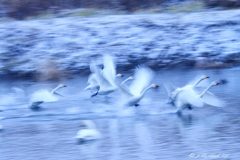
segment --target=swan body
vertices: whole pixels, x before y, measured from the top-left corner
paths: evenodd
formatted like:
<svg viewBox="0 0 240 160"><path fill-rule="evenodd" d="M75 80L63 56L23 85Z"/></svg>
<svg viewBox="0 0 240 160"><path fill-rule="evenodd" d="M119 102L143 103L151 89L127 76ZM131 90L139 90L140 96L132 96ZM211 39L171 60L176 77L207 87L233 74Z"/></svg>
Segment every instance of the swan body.
<svg viewBox="0 0 240 160"><path fill-rule="evenodd" d="M45 102L53 102L58 100L60 98L58 97L63 97L63 96L55 91L59 90L61 88L66 87L66 85L62 84L59 85L54 89L50 92L45 90L41 90L37 92L35 92L32 96L29 106L29 108L34 109L40 108L39 107L39 105Z"/></svg>
<svg viewBox="0 0 240 160"><path fill-rule="evenodd" d="M155 84L148 85L152 81L154 73L153 72L150 68L146 67L140 67L136 69L133 82L131 84L128 89L121 87L120 86L120 90L127 100L125 104L125 105L130 106L136 106L140 105L137 103L143 98L145 94L150 88L155 88L159 86Z"/></svg>
<svg viewBox="0 0 240 160"><path fill-rule="evenodd" d="M86 141L100 139L102 137L101 133L97 130L96 126L92 121L88 120L85 120L81 122L81 126L86 128L79 130L74 138L77 139L78 142L84 142Z"/></svg>
<svg viewBox="0 0 240 160"><path fill-rule="evenodd" d="M203 97L211 87L218 85L220 83L214 82L212 82L206 89L199 94L190 86L185 87L185 89L180 91L179 92L176 97L173 103L178 108L176 109L181 110L187 108L191 109L192 106L197 107L203 107L204 103L206 103L206 102ZM212 96L212 99L217 99ZM214 105L219 105L217 104L211 104Z"/></svg>

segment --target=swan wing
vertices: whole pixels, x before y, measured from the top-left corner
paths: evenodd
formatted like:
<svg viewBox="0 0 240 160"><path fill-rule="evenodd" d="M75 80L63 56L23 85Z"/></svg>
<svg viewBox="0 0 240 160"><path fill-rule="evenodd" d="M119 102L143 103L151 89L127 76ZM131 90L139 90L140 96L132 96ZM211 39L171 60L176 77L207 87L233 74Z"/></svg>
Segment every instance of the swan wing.
<svg viewBox="0 0 240 160"><path fill-rule="evenodd" d="M109 81L105 79L105 76L104 78L101 72L96 72L96 78L97 82L99 85L101 89L105 89L111 87L112 86L109 82Z"/></svg>
<svg viewBox="0 0 240 160"><path fill-rule="evenodd" d="M95 64L97 63L92 62L90 65L90 69L94 74L95 72L95 79L100 87L101 88L107 88L111 86L112 85L108 82L110 81L107 81L105 77L104 77L102 72L104 72Z"/></svg>
<svg viewBox="0 0 240 160"><path fill-rule="evenodd" d="M212 93L209 91L205 92L205 93L202 98L203 102L210 105L218 107L223 107L225 106L225 102L221 100ZM198 95L202 93L204 89L203 87L195 87L194 90Z"/></svg>
<svg viewBox="0 0 240 160"><path fill-rule="evenodd" d="M170 97L173 91L176 90L176 87L171 84L173 83L164 83L164 86L168 94L168 97Z"/></svg>
<svg viewBox="0 0 240 160"><path fill-rule="evenodd" d="M109 81L109 83L113 86L115 86L115 82L116 70L116 66L113 59L110 55L104 55L104 68L102 72L104 78Z"/></svg>
<svg viewBox="0 0 240 160"><path fill-rule="evenodd" d="M225 102L221 100L213 94L211 92L207 91L203 96L202 98L204 103L214 106L219 107L224 107L225 106Z"/></svg>
<svg viewBox="0 0 240 160"><path fill-rule="evenodd" d="M91 84L93 83L96 82L96 74L94 73L92 73L89 75L88 82L86 83Z"/></svg>
<svg viewBox="0 0 240 160"><path fill-rule="evenodd" d="M85 88L85 90L94 88L99 86L96 78L96 74L94 73L93 73L89 75L88 82L86 83L90 84Z"/></svg>
<svg viewBox="0 0 240 160"><path fill-rule="evenodd" d="M150 84L154 76L154 72L148 67L144 66L144 67L139 66L141 67L138 67L135 71L134 76L135 78L129 87L129 90L131 94L136 95L140 95L143 90L144 89Z"/></svg>
<svg viewBox="0 0 240 160"><path fill-rule="evenodd" d="M122 94L123 95L127 97L131 97L134 95L130 93L129 89L125 88L127 87L122 86L118 86L119 89Z"/></svg>

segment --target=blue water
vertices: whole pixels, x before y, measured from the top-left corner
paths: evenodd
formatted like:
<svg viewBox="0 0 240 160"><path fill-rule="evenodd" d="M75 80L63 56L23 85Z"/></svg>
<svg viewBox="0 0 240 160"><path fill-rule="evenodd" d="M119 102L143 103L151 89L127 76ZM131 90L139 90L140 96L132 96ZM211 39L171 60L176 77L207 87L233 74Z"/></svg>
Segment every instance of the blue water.
<svg viewBox="0 0 240 160"><path fill-rule="evenodd" d="M240 78L240 68L231 68L229 69L209 69L205 70L187 69L166 70L158 71L153 82L161 86L159 89L150 90L142 100L138 108L131 107L126 109L121 106L122 100L117 92L110 94L107 100L102 96L90 98L91 92L83 90L86 87L87 77L77 77L73 79L64 79L59 81L49 82L41 82L24 80L0 79L0 108L4 111L0 112L0 117L4 117L0 122L4 129L0 133L0 160L100 160L136 160L134 159L145 160L165 159L172 160L201 159L235 160L240 158ZM181 87L195 77L205 75L211 76L208 83L222 79L226 79L228 83L211 88L211 92L226 102L226 106L221 108L207 105L201 108L195 108L192 110L184 110L181 115L174 114L175 108L167 104L167 93L162 84L166 81L171 81L177 86ZM29 98L34 91L44 88L49 89L56 87L60 82L68 86L58 91L68 97L55 102L42 104L42 109L37 111L33 111L28 108ZM102 139L81 144L77 144L74 137L79 129L81 120L92 120L103 135ZM13 86L21 90L19 91L14 90ZM126 77L131 75L131 73L125 73Z"/></svg>

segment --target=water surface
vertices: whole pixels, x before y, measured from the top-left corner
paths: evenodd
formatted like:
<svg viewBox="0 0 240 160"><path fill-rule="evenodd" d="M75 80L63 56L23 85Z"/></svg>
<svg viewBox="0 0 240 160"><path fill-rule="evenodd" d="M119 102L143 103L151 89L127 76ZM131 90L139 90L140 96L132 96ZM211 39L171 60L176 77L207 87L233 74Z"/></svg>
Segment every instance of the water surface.
<svg viewBox="0 0 240 160"><path fill-rule="evenodd" d="M240 158L240 108L240 68L232 68L230 69L220 69L198 70L189 69L179 70L165 70L157 72L154 82L160 85L159 89L150 90L142 100L138 109L133 107L126 109L121 106L122 101L119 92L111 93L106 100L102 95L90 99L91 92L83 90L86 87L87 77L80 77L53 82L36 82L24 80L18 80L4 79L0 80L0 108L4 111L0 113L0 117L4 117L0 124L4 125L4 130L0 132L0 160L54 160L58 159L65 160L93 160L97 159L108 160L121 160L125 159L132 160L138 159L143 160L166 159L172 160L201 159L214 159L212 158L233 160ZM167 93L162 85L164 81L171 81L177 86L181 87L195 77L203 75L207 75L211 77L208 82L214 81L222 79L226 79L228 83L211 88L211 92L226 102L226 107L215 107L206 105L202 108L195 108L192 110L184 110L181 116L174 113L176 109L167 104ZM56 87L60 83L66 84L67 87L59 91L68 97L57 102L42 104L42 109L37 111L33 111L28 108L28 104L30 96L34 91L44 88L49 89ZM79 125L81 120L91 119L97 125L98 129L103 135L103 139L78 145L73 138L79 129ZM125 73L126 77L131 75L131 73Z"/></svg>

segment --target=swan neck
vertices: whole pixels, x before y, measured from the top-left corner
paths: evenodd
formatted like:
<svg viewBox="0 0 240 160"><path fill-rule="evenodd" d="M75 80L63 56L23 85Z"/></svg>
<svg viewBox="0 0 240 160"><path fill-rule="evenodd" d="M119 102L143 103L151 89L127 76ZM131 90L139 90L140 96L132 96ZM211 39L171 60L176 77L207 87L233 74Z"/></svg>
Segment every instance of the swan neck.
<svg viewBox="0 0 240 160"><path fill-rule="evenodd" d="M144 90L143 90L141 94L142 94L142 97L151 87L152 89L152 85L151 85L148 87Z"/></svg>
<svg viewBox="0 0 240 160"><path fill-rule="evenodd" d="M51 91L51 95L52 94L60 88L60 86L57 87Z"/></svg>
<svg viewBox="0 0 240 160"><path fill-rule="evenodd" d="M193 86L195 87L204 79L202 78L198 80Z"/></svg>
<svg viewBox="0 0 240 160"><path fill-rule="evenodd" d="M131 79L129 78L126 79L120 84L121 86L129 80Z"/></svg>
<svg viewBox="0 0 240 160"><path fill-rule="evenodd" d="M200 96L201 99L205 93L214 85L212 84L206 88L199 96Z"/></svg>
<svg viewBox="0 0 240 160"><path fill-rule="evenodd" d="M96 130L96 128L95 124L91 123L88 123L87 126L88 129L91 129Z"/></svg>

